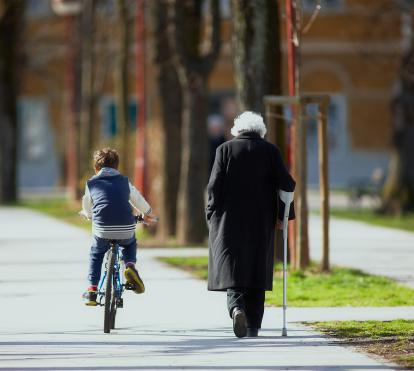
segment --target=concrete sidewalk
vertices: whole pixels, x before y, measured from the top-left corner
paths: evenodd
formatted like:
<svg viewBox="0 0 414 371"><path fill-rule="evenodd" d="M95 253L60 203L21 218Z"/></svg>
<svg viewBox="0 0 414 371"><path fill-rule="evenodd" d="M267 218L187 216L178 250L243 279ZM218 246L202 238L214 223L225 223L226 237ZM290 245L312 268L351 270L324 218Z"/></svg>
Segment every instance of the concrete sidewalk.
<svg viewBox="0 0 414 371"><path fill-rule="evenodd" d="M330 309L330 314L322 309L289 309L289 338L281 338L281 318L279 309L266 308L262 336L256 339L236 339L232 333L230 320L226 312L224 294L207 292L205 282L194 279L184 272L170 268L155 259L156 255L165 254L166 250L139 250L139 268L146 283L147 293L138 296L130 292L125 293L125 308L119 311L116 330L107 335L102 332L103 312L101 308L84 307L79 297L85 288L89 239L88 233L37 213L20 209L0 208L0 293L2 300L0 311L0 370L269 370L382 370L394 368L368 356L337 345L320 335L294 322L318 318L344 318L347 309ZM376 313L377 318L396 318L412 316L413 308L398 308ZM174 254L198 254L204 251L174 250ZM362 311L352 309L352 317L360 319ZM368 316L370 310L363 315Z"/></svg>
<svg viewBox="0 0 414 371"><path fill-rule="evenodd" d="M408 285L414 288L414 233L396 229L380 227L360 222L355 222L350 220L331 218L330 225L330 246L331 262L338 265L361 269L369 273L386 276ZM321 255L321 246L322 228L319 215L310 215L309 232L311 258L316 261L320 261Z"/></svg>
<svg viewBox="0 0 414 371"><path fill-rule="evenodd" d="M396 229L380 227L360 222L335 218L330 219L330 259L332 264L359 269L377 275L387 276L414 288L414 233ZM310 253L313 261L321 261L321 249L322 227L319 215L311 214L309 218ZM194 249L193 255L207 255L207 249ZM170 251L158 252L168 256Z"/></svg>

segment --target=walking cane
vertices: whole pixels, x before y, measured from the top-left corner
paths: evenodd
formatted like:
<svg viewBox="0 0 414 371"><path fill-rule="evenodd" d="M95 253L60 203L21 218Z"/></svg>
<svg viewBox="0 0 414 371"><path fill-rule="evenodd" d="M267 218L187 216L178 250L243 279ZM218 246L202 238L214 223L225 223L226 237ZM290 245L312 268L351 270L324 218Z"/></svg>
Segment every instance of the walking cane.
<svg viewBox="0 0 414 371"><path fill-rule="evenodd" d="M279 196L281 200L285 206L284 210L283 227L283 238L284 242L283 259L283 323L282 336L286 337L287 335L286 321L287 299L287 248L288 226L288 221L290 208L290 204L292 203L294 196L294 192L286 192L282 190L279 190Z"/></svg>

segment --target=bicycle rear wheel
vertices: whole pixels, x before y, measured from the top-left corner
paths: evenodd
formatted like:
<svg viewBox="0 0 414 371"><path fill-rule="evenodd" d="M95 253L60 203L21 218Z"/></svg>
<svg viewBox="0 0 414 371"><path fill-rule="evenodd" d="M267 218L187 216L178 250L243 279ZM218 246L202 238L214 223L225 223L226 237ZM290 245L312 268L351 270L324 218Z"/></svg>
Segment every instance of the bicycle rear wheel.
<svg viewBox="0 0 414 371"><path fill-rule="evenodd" d="M114 271L114 267L116 255L112 246L108 254L109 254L107 262L108 266L107 267L106 286L105 291L104 321L104 333L109 333L115 320L113 313L116 303L115 297L113 294L115 290L113 283Z"/></svg>

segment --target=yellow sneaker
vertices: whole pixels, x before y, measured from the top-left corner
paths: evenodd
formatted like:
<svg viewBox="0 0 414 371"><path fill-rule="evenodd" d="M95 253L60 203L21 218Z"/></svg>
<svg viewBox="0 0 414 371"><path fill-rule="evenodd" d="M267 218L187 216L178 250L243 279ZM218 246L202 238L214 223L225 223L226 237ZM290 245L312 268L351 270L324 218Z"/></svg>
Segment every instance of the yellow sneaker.
<svg viewBox="0 0 414 371"><path fill-rule="evenodd" d="M97 291L88 289L83 295L83 297L85 301L85 305L90 306L96 306L98 305L97 300Z"/></svg>
<svg viewBox="0 0 414 371"><path fill-rule="evenodd" d="M133 291L138 294L144 293L145 291L145 287L143 282L139 275L137 270L132 266L128 266L125 270L124 274L128 284L132 286L133 286Z"/></svg>

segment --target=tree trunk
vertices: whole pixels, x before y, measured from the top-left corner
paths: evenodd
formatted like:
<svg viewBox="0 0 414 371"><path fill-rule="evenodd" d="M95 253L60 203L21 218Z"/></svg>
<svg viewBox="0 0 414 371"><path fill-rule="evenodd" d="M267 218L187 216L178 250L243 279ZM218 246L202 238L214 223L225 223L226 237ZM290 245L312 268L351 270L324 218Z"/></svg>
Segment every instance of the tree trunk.
<svg viewBox="0 0 414 371"><path fill-rule="evenodd" d="M198 0L174 0L169 2L168 10L169 16L169 25L168 40L173 56L173 60L178 73L182 94L182 151L178 199L176 236L180 243L202 243L205 239L207 230L204 213L204 193L207 180L208 164L206 119L207 115L207 79L217 59L220 47L220 17L218 0L209 1L205 34L209 36L206 44L210 45L208 53L202 54L201 50L202 38L201 27L203 23L202 1Z"/></svg>
<svg viewBox="0 0 414 371"><path fill-rule="evenodd" d="M203 242L207 231L204 213L204 190L207 182L208 164L207 129L206 125L207 111L207 91L206 80L204 76L196 75L183 86L183 103L182 112L183 116L182 139L182 156L181 165L180 184L177 209L178 213L177 222L177 240L183 243L196 243Z"/></svg>
<svg viewBox="0 0 414 371"><path fill-rule="evenodd" d="M121 160L120 161L120 168L123 173L128 175L130 170L129 151L129 137L128 92L128 59L129 37L129 31L128 12L126 0L117 0L118 24L118 44L117 67L115 71L116 76L115 80L117 106L116 107L118 130L121 150L120 151Z"/></svg>
<svg viewBox="0 0 414 371"><path fill-rule="evenodd" d="M282 91L281 72L280 25L278 2L273 0L232 0L233 45L234 65L236 88L236 95L239 112L247 110L258 112L265 116L263 99L264 95L281 95ZM285 158L286 157L285 140L285 129L286 123L280 119L272 117L267 122L268 132L267 137L270 142L277 144ZM280 237L276 239L275 257L276 261L283 261L283 241ZM279 107L272 110L272 115L281 115L283 110Z"/></svg>
<svg viewBox="0 0 414 371"><path fill-rule="evenodd" d="M82 181L86 181L87 177L90 176L91 156L91 152L96 142L96 131L94 127L96 123L94 119L95 102L94 85L94 67L94 38L95 26L94 28L96 0L83 1L82 24L82 46L81 55L82 59L81 82L81 101L80 124L80 138L79 165L80 177Z"/></svg>
<svg viewBox="0 0 414 371"><path fill-rule="evenodd" d="M161 240L165 240L175 234L176 226L177 206L180 168L181 162L181 115L182 101L180 84L175 66L172 60L172 53L170 49L167 37L168 22L167 19L167 0L154 1L149 2L151 21L153 28L155 56L154 61L158 67L158 74L157 79L160 98L161 118L161 135L162 139L161 152L161 166L160 179L161 183L160 202L160 208L159 212L163 216L160 220L157 227L157 237Z"/></svg>
<svg viewBox="0 0 414 371"><path fill-rule="evenodd" d="M67 105L66 120L66 159L65 163L66 181L70 197L74 200L79 200L83 194L85 183L80 180L81 175L79 170L80 135L81 85L81 62L79 45L81 44L81 20L79 16L66 16L66 32L68 52L66 69L65 74L67 94L68 93L66 104Z"/></svg>
<svg viewBox="0 0 414 371"><path fill-rule="evenodd" d="M279 26L279 12L277 2L273 0L232 0L233 40L233 50L237 101L240 111L250 110L264 114L263 96L269 94L280 95L282 91L280 73L281 60Z"/></svg>
<svg viewBox="0 0 414 371"><path fill-rule="evenodd" d="M0 18L0 130L1 134L0 139L0 203L8 203L17 201L17 111L18 89L18 68L19 64L18 55L18 46L24 6L22 0L4 0L0 2L1 11Z"/></svg>
<svg viewBox="0 0 414 371"><path fill-rule="evenodd" d="M392 104L392 108L394 124L394 144L395 150L390 165L389 175L384 187L382 211L394 214L400 214L414 210L414 167L412 163L414 143L414 108L413 104L414 98L414 44L403 59L400 72L399 83L400 88L394 98Z"/></svg>
<svg viewBox="0 0 414 371"><path fill-rule="evenodd" d="M181 159L182 142L181 138L182 118L181 112L182 106L182 100L178 77L175 68L171 65L161 67L161 72L159 78L159 84L161 92L162 108L161 106L163 131L162 136L164 150L162 168L162 199L163 221L160 220L160 227L164 228L159 231L164 238L175 235L177 223L177 213L178 193L180 177Z"/></svg>

